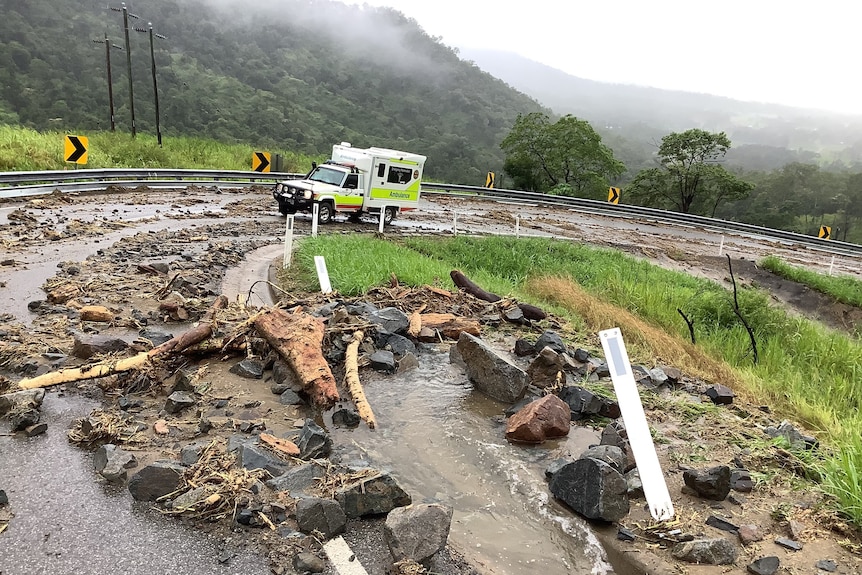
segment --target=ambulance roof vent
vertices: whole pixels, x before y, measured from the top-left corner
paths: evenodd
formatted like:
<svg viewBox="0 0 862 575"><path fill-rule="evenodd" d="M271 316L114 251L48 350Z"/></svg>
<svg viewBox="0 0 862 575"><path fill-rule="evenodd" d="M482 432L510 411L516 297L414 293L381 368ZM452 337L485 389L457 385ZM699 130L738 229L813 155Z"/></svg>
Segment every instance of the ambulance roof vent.
<svg viewBox="0 0 862 575"><path fill-rule="evenodd" d="M340 145L344 147L351 147L351 144L348 142L341 142L341 144Z"/></svg>

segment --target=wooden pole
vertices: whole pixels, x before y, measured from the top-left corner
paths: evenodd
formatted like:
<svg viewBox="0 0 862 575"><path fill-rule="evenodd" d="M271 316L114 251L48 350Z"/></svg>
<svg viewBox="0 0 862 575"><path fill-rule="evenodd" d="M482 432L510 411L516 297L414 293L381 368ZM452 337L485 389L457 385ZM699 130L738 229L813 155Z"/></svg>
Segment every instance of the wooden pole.
<svg viewBox="0 0 862 575"><path fill-rule="evenodd" d="M345 372L344 383L348 390L357 408L359 415L367 424L370 429L375 429L377 425L375 416L365 395L359 378L358 369L358 349L361 342L364 337L364 333L361 329L353 334L353 339L347 346L345 357Z"/></svg>

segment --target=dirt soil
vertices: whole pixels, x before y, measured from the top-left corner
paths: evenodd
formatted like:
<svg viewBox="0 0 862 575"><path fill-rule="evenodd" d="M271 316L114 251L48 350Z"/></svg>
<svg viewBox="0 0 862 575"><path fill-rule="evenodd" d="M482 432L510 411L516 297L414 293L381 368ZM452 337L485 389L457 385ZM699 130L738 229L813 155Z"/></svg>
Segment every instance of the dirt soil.
<svg viewBox="0 0 862 575"><path fill-rule="evenodd" d="M702 393L709 383L682 377L681 383L666 391L644 393L646 416L655 431L657 448L676 510L674 522L659 526L651 519L642 499L633 501L630 514L617 525L594 525L618 574L745 574L748 563L773 554L781 559L781 573L806 575L817 572L817 561L834 560L839 574L862 573L859 535L830 510L807 479L795 454L769 443L762 429L780 424L781 418L770 413L769 406L749 405L737 398L732 406L714 407ZM159 306L173 296L190 320L198 319L211 303L224 270L239 263L244 253L279 235L280 221L271 223L248 221L212 227L159 232L105 246L85 261L61 262L56 275L43 286L48 300L33 308L38 314L32 325L23 325L11 316L0 317L0 389L14 389L17 380L57 368L53 353L70 354L72 330L109 334L145 328L177 333L189 325ZM158 458L177 457L182 446L201 438L198 427L202 417L214 426L207 437L224 440L239 428L266 430L277 436L295 431L298 420L319 415L301 406L284 407L260 383L234 376L217 356L185 356L158 363L150 370L62 386L65 392L85 394L103 399L107 418L123 417L116 401L131 394L142 403L132 419L143 424L138 432L121 440L138 455L141 465ZM856 335L862 312L758 268L752 259L733 258L736 282L768 289L779 306ZM635 255L730 285L726 258L686 250L679 242L658 240L644 246L619 246ZM711 503L683 490L683 470L718 465L745 467L755 481L751 493L732 493L732 499ZM105 222L45 227L28 226L27 210L8 215L19 226L15 233L0 228L0 240L8 250L51 240L51 233L96 237L122 224ZM675 542L688 537L727 537L740 547L735 566L695 566L672 559L670 549ZM190 416L171 416L161 412L167 392L180 367L195 369L194 382L206 382L198 412ZM270 556L274 573L290 572L284 567L298 550L320 551L319 542L307 537L288 544L267 529L247 529L249 546L258 546ZM468 573L481 566L470 565L469 550L459 550L455 541L431 571L439 573ZM364 550L356 556L382 570L387 559L377 530L365 525L373 533L350 541ZM742 546L737 537L704 524L712 514L738 525L755 526L762 539ZM76 311L87 304L108 306L114 317L107 325L81 321ZM428 292L395 293L378 289L367 300L402 300L418 306L433 296ZM235 302L219 317L224 335L254 312ZM226 535L236 526L229 520L217 521L184 519L203 529ZM486 306L460 294L457 307L463 313L483 314ZM524 337L533 338L543 327L566 328L556 317L522 329ZM793 538L804 545L800 551L788 551L773 542L778 537ZM308 308L326 301L321 295L292 293ZM138 264L171 261L170 274L140 268ZM269 353L250 333L246 354ZM633 542L617 541L618 526L628 528L637 536ZM245 200L231 204L231 214L240 214L253 202ZM500 341L492 328L483 326L483 336L492 341ZM150 344L143 337L131 342L134 349L147 349ZM154 426L159 419L167 424L168 434L156 433ZM501 226L512 217L503 210L495 214ZM258 500L261 504L290 507L291 502ZM337 224L332 230L356 231L355 225ZM179 270L183 281L173 284L171 277ZM16 266L15 256L7 256L4 265ZM176 206L198 204L192 197ZM599 428L605 421L586 422Z"/></svg>

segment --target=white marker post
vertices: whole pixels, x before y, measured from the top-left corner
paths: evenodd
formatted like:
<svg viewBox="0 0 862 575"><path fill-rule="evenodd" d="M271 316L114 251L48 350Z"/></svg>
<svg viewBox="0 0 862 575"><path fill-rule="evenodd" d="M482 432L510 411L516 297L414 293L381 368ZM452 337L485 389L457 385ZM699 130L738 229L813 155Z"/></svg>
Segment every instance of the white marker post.
<svg viewBox="0 0 862 575"><path fill-rule="evenodd" d="M312 209L312 226L311 233L312 237L316 237L318 232L319 203L315 202L314 201Z"/></svg>
<svg viewBox="0 0 862 575"><path fill-rule="evenodd" d="M457 236L457 212L453 212L453 229L452 227L453 236Z"/></svg>
<svg viewBox="0 0 862 575"><path fill-rule="evenodd" d="M382 206L380 211L379 218L378 233L382 234L384 230L384 222L385 216L386 206Z"/></svg>
<svg viewBox="0 0 862 575"><path fill-rule="evenodd" d="M835 261L835 256L833 255L831 259L831 261L828 274L829 275L831 276L833 274L833 270Z"/></svg>
<svg viewBox="0 0 862 575"><path fill-rule="evenodd" d="M293 237L294 222L295 216L293 215L286 215L286 225L283 261L283 269L289 268L291 264Z"/></svg>
<svg viewBox="0 0 862 575"><path fill-rule="evenodd" d="M653 518L658 521L670 520L674 514L674 509L652 439L620 329L614 328L598 332L600 337L629 440L632 448L646 498Z"/></svg>
<svg viewBox="0 0 862 575"><path fill-rule="evenodd" d="M722 234L718 255L720 256L722 255L724 242L725 240L724 236Z"/></svg>
<svg viewBox="0 0 862 575"><path fill-rule="evenodd" d="M332 290L324 257L322 256L314 256L314 260L320 287L321 293L326 294L331 293Z"/></svg>
<svg viewBox="0 0 862 575"><path fill-rule="evenodd" d="M516 214L515 219L515 235L516 239L518 239L520 234L520 216Z"/></svg>

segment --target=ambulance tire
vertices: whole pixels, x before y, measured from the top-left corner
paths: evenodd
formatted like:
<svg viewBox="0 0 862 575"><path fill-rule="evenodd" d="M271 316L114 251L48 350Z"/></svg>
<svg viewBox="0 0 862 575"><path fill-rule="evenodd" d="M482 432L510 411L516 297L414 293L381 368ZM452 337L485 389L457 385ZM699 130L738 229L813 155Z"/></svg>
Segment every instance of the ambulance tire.
<svg viewBox="0 0 862 575"><path fill-rule="evenodd" d="M327 224L333 221L335 213L334 207L332 202L327 201L319 203L318 216L318 224Z"/></svg>
<svg viewBox="0 0 862 575"><path fill-rule="evenodd" d="M384 214L384 225L388 225L392 223L396 216L397 212L397 208L393 207L386 207Z"/></svg>
<svg viewBox="0 0 862 575"><path fill-rule="evenodd" d="M348 216L348 220L353 223L360 223L362 220L362 212L363 211L359 210L352 213Z"/></svg>

